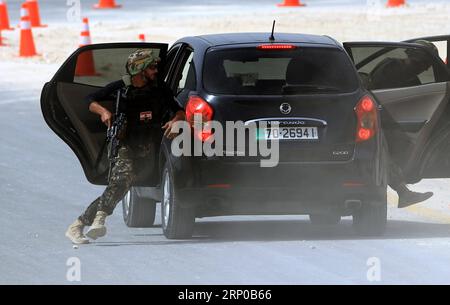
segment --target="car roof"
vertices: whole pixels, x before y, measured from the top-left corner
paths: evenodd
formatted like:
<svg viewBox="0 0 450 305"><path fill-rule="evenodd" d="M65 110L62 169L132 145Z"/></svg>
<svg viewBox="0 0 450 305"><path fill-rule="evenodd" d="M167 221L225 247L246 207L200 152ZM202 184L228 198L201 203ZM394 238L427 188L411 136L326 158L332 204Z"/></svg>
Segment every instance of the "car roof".
<svg viewBox="0 0 450 305"><path fill-rule="evenodd" d="M270 38L271 33L226 33L222 34L218 34L204 35L195 36L195 38L202 40L211 46L216 46L232 44L261 43L270 43L269 36ZM286 33L274 33L275 40L272 42L277 43L305 43L320 44L333 45L337 46L338 44L335 40L330 37L326 36L304 34Z"/></svg>

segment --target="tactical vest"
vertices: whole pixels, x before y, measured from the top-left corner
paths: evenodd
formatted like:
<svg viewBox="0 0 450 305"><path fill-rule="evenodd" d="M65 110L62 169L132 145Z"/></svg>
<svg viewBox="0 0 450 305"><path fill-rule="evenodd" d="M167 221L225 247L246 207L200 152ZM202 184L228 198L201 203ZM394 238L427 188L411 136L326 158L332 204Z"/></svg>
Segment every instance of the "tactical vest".
<svg viewBox="0 0 450 305"><path fill-rule="evenodd" d="M127 123L125 139L125 143L135 148L160 138L163 132L161 128L167 110L164 91L162 88L156 87L145 87L143 88L130 88L121 103L122 109L125 113L127 118Z"/></svg>

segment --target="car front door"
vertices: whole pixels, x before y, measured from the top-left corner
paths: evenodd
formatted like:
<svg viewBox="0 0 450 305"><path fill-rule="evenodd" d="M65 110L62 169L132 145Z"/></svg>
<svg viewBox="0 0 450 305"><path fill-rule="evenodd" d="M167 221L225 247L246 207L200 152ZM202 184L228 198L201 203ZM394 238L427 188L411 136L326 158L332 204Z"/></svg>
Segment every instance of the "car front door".
<svg viewBox="0 0 450 305"><path fill-rule="evenodd" d="M106 127L97 115L92 113L88 109L88 104L85 100L86 96L100 89L109 83L121 79L126 73L125 65L129 55L137 49L148 49L153 50L154 54L162 58L160 71L165 71L164 67L168 45L159 43L111 43L85 46L77 50L68 58L50 81L44 85L41 96L41 109L45 120L51 129L71 148L77 157L89 182L99 185L106 185L109 165L107 157L105 141L106 135ZM136 185L151 186L155 183L150 174L155 163L153 159L145 163L146 168L142 169L142 173L136 181ZM98 101L114 114L115 99L106 101ZM159 77L164 78L163 72Z"/></svg>
<svg viewBox="0 0 450 305"><path fill-rule="evenodd" d="M443 61L421 45L412 43L356 42L344 43L345 48L354 62L355 66L364 86L371 92L382 106L382 119L383 129L388 141L391 157L402 169L409 183L414 183L423 178L433 178L450 177L450 82L449 73Z"/></svg>

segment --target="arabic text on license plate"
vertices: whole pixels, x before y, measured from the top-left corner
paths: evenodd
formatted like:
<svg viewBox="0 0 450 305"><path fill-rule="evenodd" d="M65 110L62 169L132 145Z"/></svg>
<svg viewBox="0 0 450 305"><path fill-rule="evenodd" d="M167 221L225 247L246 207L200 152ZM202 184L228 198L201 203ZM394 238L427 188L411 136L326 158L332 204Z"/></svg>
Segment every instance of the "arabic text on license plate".
<svg viewBox="0 0 450 305"><path fill-rule="evenodd" d="M258 139L273 140L314 140L319 139L318 135L318 131L317 127L280 127L276 128L266 128L258 130Z"/></svg>

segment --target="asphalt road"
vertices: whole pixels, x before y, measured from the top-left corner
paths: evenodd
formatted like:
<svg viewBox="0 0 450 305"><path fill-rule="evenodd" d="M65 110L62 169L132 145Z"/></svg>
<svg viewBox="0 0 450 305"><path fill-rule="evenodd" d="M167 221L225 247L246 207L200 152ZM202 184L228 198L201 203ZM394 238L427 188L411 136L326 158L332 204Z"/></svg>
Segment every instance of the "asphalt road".
<svg viewBox="0 0 450 305"><path fill-rule="evenodd" d="M383 238L363 239L353 233L350 219L345 219L338 227L317 227L310 225L306 217L298 216L276 217L233 217L198 219L193 240L171 241L165 239L159 226L147 229L130 229L123 225L121 207L108 221L109 233L105 238L91 244L74 249L64 235L67 226L79 215L89 202L101 193L102 189L87 182L73 153L47 127L40 112L39 97L42 81L53 72L42 70L35 79L18 87L19 79L4 79L0 83L0 206L2 212L0 218L0 284L86 284L103 283L126 284L134 283L161 284L321 284L385 284L402 283L413 284L450 283L450 211L448 199L449 180L429 180L416 185L415 190L433 190L437 194L426 203L407 210L398 210L394 207L395 197L390 194L389 220L387 233ZM80 264L80 282L70 280L73 257ZM40 69L30 65L30 72ZM0 69L11 68L0 63Z"/></svg>

